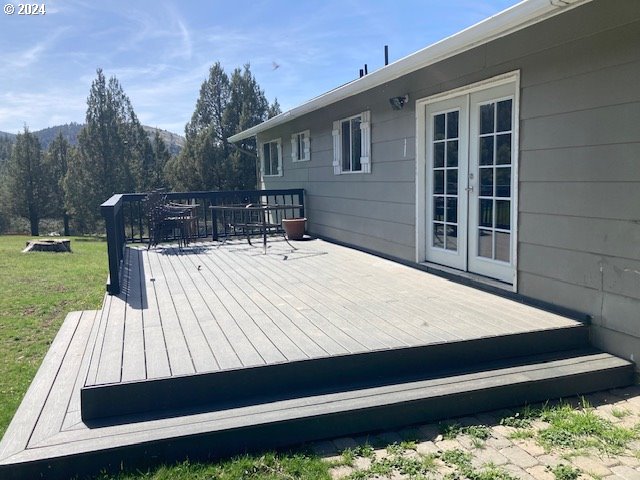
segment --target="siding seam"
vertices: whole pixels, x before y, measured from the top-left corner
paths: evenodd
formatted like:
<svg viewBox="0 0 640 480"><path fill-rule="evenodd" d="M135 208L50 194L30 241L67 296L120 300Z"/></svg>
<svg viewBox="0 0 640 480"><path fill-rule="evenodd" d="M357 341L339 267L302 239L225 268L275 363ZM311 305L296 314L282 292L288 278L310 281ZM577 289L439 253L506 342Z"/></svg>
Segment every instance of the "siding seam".
<svg viewBox="0 0 640 480"><path fill-rule="evenodd" d="M518 244L525 245L534 246L548 248L581 254L586 254L593 255L599 257L604 257L614 259L626 260L638 262L638 258L631 258L609 254L595 252L587 250L576 250L568 248L545 244L522 241Z"/></svg>

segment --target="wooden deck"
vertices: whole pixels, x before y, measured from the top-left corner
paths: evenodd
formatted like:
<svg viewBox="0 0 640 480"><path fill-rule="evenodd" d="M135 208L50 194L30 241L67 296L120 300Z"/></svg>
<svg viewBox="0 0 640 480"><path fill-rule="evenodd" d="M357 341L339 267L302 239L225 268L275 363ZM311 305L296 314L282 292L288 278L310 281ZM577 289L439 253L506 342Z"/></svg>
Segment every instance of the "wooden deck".
<svg viewBox="0 0 640 480"><path fill-rule="evenodd" d="M0 478L62 478L181 460L209 459L250 450L288 446L312 440L393 427L631 384L633 377L633 364L590 348L585 325L379 258L318 240L297 243L294 252L283 242L271 241L266 256L260 246L250 247L245 242L203 243L182 250L169 246L148 250L135 247L127 248L125 288L120 296L106 296L102 311L72 312L67 317L0 444Z"/></svg>
<svg viewBox="0 0 640 480"><path fill-rule="evenodd" d="M326 357L492 337L576 325L572 320L465 286L386 260L319 240L297 243L295 252L283 241L269 241L268 253L263 256L261 247L251 247L246 242L202 243L182 250L167 245L150 250L132 247L127 249L124 288L120 295L106 297L85 386L92 386L196 374Z"/></svg>

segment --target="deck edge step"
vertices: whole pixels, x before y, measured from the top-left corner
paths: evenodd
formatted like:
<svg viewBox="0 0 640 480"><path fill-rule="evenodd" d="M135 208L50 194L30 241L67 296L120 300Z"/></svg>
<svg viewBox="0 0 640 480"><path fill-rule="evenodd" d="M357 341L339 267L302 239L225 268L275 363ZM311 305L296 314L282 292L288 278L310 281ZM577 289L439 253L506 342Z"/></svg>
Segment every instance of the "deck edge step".
<svg viewBox="0 0 640 480"><path fill-rule="evenodd" d="M469 340L335 356L181 376L83 387L81 391L81 412L83 421L91 421L126 415L171 411L202 406L220 405L224 406L248 399L281 398L285 395L294 396L302 395L311 390L351 388L355 384L382 383L413 375L442 375L468 366L507 359L579 349L588 346L588 327L577 324L572 326Z"/></svg>
<svg viewBox="0 0 640 480"><path fill-rule="evenodd" d="M323 396L313 399L300 399L298 409L284 409L278 403L261 407L264 411L262 420L241 416L226 426L224 421L209 420L209 425L191 426L184 429L167 429L174 433L170 435L151 430L145 442L138 440L127 446L96 447L90 440L84 441L86 451L81 451L81 445L71 443L42 448L42 453L49 451L50 457L37 458L38 448L4 461L0 466L0 476L5 479L26 478L49 472L53 478L93 471L97 465L108 470L117 470L123 465L130 468L148 466L140 463L144 459L162 458L163 463L178 460L188 455L190 459L206 459L259 449L275 448L349 434L375 431L459 416L486 410L491 410L630 385L633 381L633 364L608 354L600 353L540 364L513 370L496 371L496 376L489 381L474 378L443 389L437 387L420 391L415 384L407 384L406 390L399 389L397 396L389 392L375 401L371 391L355 392L354 397L340 401L330 394L322 405Z"/></svg>

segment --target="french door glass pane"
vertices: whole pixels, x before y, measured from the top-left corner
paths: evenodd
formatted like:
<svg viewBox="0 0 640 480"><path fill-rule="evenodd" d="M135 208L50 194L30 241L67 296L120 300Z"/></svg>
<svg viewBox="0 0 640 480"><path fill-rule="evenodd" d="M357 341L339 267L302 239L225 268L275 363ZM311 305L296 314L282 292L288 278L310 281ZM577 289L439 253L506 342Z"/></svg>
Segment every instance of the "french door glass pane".
<svg viewBox="0 0 640 480"><path fill-rule="evenodd" d="M495 103L483 105L480 106L480 134L492 133L495 131L494 126L494 109Z"/></svg>
<svg viewBox="0 0 640 480"><path fill-rule="evenodd" d="M448 169L446 175L446 195L457 195L458 191L458 169Z"/></svg>
<svg viewBox="0 0 640 480"><path fill-rule="evenodd" d="M444 194L444 170L435 170L433 173L433 194Z"/></svg>
<svg viewBox="0 0 640 480"><path fill-rule="evenodd" d="M511 197L511 167L501 167L496 169L496 197Z"/></svg>
<svg viewBox="0 0 640 480"><path fill-rule="evenodd" d="M490 136L486 137L480 137L480 146L479 165L493 165L494 161L494 136Z"/></svg>
<svg viewBox="0 0 640 480"><path fill-rule="evenodd" d="M502 165L511 163L511 134L502 134L496 136L496 164Z"/></svg>
<svg viewBox="0 0 640 480"><path fill-rule="evenodd" d="M447 167L458 167L458 141L456 140L451 141L447 141L447 157L446 161Z"/></svg>
<svg viewBox="0 0 640 480"><path fill-rule="evenodd" d="M459 111L454 111L447 113L447 138L457 138L459 129L458 125L459 121Z"/></svg>
<svg viewBox="0 0 640 480"><path fill-rule="evenodd" d="M439 248L444 248L445 245L444 240L445 237L444 232L444 224L434 224L432 246Z"/></svg>
<svg viewBox="0 0 640 480"><path fill-rule="evenodd" d="M493 196L493 167L487 168L480 168L480 196Z"/></svg>
<svg viewBox="0 0 640 480"><path fill-rule="evenodd" d="M434 131L433 140L443 140L445 137L445 114L434 115Z"/></svg>
<svg viewBox="0 0 640 480"><path fill-rule="evenodd" d="M480 257L491 258L493 257L493 253L492 249L493 245L493 232L490 230L480 229L478 233L478 254Z"/></svg>
<svg viewBox="0 0 640 480"><path fill-rule="evenodd" d="M497 103L497 127L496 131L500 132L512 130L512 100L511 99L507 100L501 101Z"/></svg>
<svg viewBox="0 0 640 480"><path fill-rule="evenodd" d="M495 259L498 260L508 262L510 261L510 234L502 232L495 232Z"/></svg>
<svg viewBox="0 0 640 480"><path fill-rule="evenodd" d="M447 225L446 230L446 249L448 250L457 251L458 243L458 233L457 226Z"/></svg>
<svg viewBox="0 0 640 480"><path fill-rule="evenodd" d="M493 227L493 199L480 199L479 202L480 207L479 212L479 220L478 224L481 226L490 228Z"/></svg>
<svg viewBox="0 0 640 480"><path fill-rule="evenodd" d="M434 168L440 168L444 166L445 158L445 146L443 142L433 144L434 154Z"/></svg>
<svg viewBox="0 0 640 480"><path fill-rule="evenodd" d="M510 230L510 200L496 200L496 213L495 228L506 230Z"/></svg>
<svg viewBox="0 0 640 480"><path fill-rule="evenodd" d="M458 204L457 197L446 197L446 222L451 223L457 223L457 214Z"/></svg>
<svg viewBox="0 0 640 480"><path fill-rule="evenodd" d="M444 222L445 220L445 208L444 210L445 201L444 197L434 197L434 213L433 218L435 221Z"/></svg>

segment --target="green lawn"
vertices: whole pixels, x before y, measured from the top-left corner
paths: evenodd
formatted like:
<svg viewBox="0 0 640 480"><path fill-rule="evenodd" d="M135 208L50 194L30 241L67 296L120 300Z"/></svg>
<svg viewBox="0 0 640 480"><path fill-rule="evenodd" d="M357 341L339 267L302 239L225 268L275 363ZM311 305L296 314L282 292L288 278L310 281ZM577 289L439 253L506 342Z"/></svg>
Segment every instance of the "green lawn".
<svg viewBox="0 0 640 480"><path fill-rule="evenodd" d="M72 238L72 253L51 253L37 252L25 254L20 253L29 237L19 236L0 236L0 437L3 435L50 345L67 313L75 310L100 309L104 294L107 271L106 242L96 239Z"/></svg>

